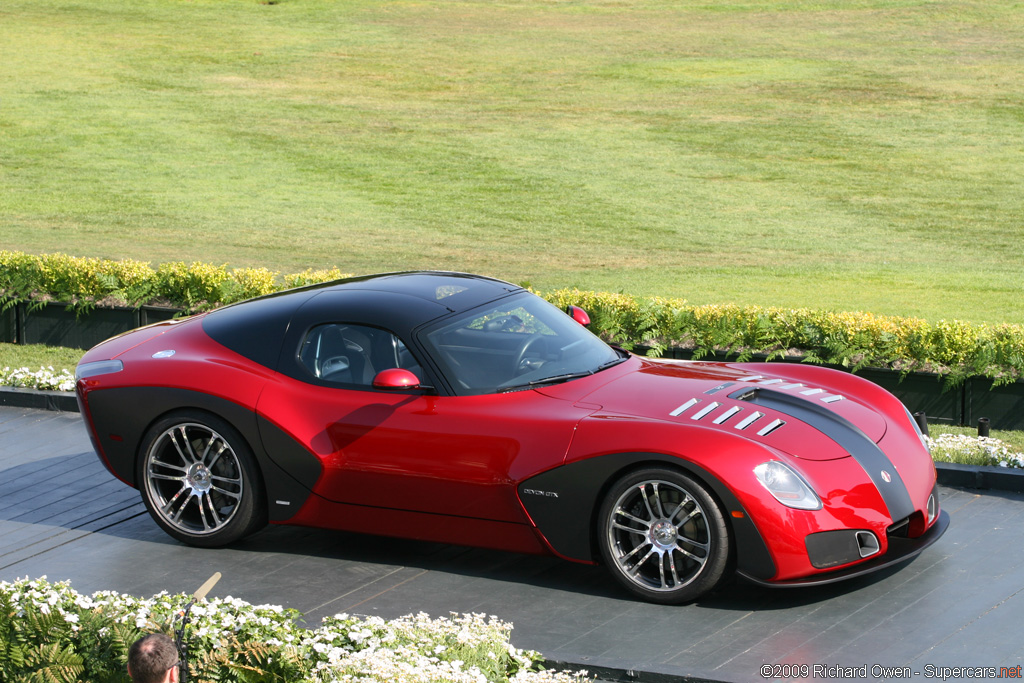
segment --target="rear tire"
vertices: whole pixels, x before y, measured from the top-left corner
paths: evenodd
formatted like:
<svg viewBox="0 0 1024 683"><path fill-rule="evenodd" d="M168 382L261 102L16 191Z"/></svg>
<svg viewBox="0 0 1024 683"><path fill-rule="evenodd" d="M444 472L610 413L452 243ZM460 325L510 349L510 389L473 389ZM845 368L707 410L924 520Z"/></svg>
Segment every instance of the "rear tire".
<svg viewBox="0 0 1024 683"><path fill-rule="evenodd" d="M158 525L174 538L193 546L212 547L227 545L262 527L265 522L265 508L262 481L251 450L239 433L225 421L212 415L196 411L182 411L162 418L150 428L143 440L137 481L147 508Z"/></svg>
<svg viewBox="0 0 1024 683"><path fill-rule="evenodd" d="M599 511L597 531L602 560L614 578L633 594L651 602L663 604L679 604L691 601L712 590L724 577L730 554L730 534L720 507L703 485L680 472L664 468L648 468L625 475L608 492Z"/></svg>

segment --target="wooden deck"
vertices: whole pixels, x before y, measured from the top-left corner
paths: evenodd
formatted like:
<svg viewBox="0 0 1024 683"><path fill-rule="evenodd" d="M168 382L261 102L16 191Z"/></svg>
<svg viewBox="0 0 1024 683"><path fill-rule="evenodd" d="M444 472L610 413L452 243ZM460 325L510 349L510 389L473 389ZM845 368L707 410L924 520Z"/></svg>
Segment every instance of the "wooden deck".
<svg viewBox="0 0 1024 683"><path fill-rule="evenodd" d="M885 671L876 667L909 667L910 679L941 677L941 667L1015 667L1024 661L1024 639L1020 638L1018 610L1024 610L1024 494L942 488L944 506L953 519L950 530L936 545L905 566L839 585L805 589L767 590L737 583L692 606L662 607L633 601L622 594L600 569L552 559L291 527L272 527L232 547L218 550L196 550L173 541L150 520L136 492L117 481L98 463L78 414L0 407L0 580L47 575L52 580L69 579L80 593L111 589L144 597L160 591L191 592L216 570L225 575L213 594L297 608L313 623L326 615L343 612L390 617L423 611L438 617L453 612L484 612L515 623L514 644L538 650L552 660L607 669L605 677L629 680L759 681L763 665L808 665L806 680L881 680Z"/></svg>

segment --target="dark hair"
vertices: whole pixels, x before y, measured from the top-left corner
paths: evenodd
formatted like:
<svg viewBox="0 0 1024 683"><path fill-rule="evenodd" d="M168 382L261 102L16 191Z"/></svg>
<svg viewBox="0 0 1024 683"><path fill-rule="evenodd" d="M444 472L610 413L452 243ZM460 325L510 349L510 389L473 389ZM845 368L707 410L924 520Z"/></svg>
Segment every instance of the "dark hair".
<svg viewBox="0 0 1024 683"><path fill-rule="evenodd" d="M133 643L129 651L128 664L131 677L134 683L161 683L164 679L167 671L178 664L178 653L173 640L163 633L154 633L141 638Z"/></svg>

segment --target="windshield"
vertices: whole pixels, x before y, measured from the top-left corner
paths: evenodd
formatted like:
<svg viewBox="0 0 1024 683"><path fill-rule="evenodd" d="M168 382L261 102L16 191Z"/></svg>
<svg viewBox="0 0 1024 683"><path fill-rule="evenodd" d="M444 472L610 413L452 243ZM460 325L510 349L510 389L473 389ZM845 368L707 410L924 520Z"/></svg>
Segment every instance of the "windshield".
<svg viewBox="0 0 1024 683"><path fill-rule="evenodd" d="M465 395L502 392L573 379L591 374L625 359L626 354L615 351L565 313L533 294L522 293L471 311L426 333L422 338L457 393Z"/></svg>

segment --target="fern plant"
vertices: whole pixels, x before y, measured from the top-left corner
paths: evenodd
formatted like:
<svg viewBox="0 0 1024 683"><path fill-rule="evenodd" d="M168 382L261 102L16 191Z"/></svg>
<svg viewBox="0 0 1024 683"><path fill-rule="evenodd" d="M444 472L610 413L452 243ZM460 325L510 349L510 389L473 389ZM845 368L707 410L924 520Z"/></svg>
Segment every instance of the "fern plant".
<svg viewBox="0 0 1024 683"><path fill-rule="evenodd" d="M4 642L0 650L0 672L4 673L3 680L21 683L77 683L85 670L84 661L74 646L72 625L59 612L28 608L15 610L8 601L2 614L5 624L0 627Z"/></svg>

